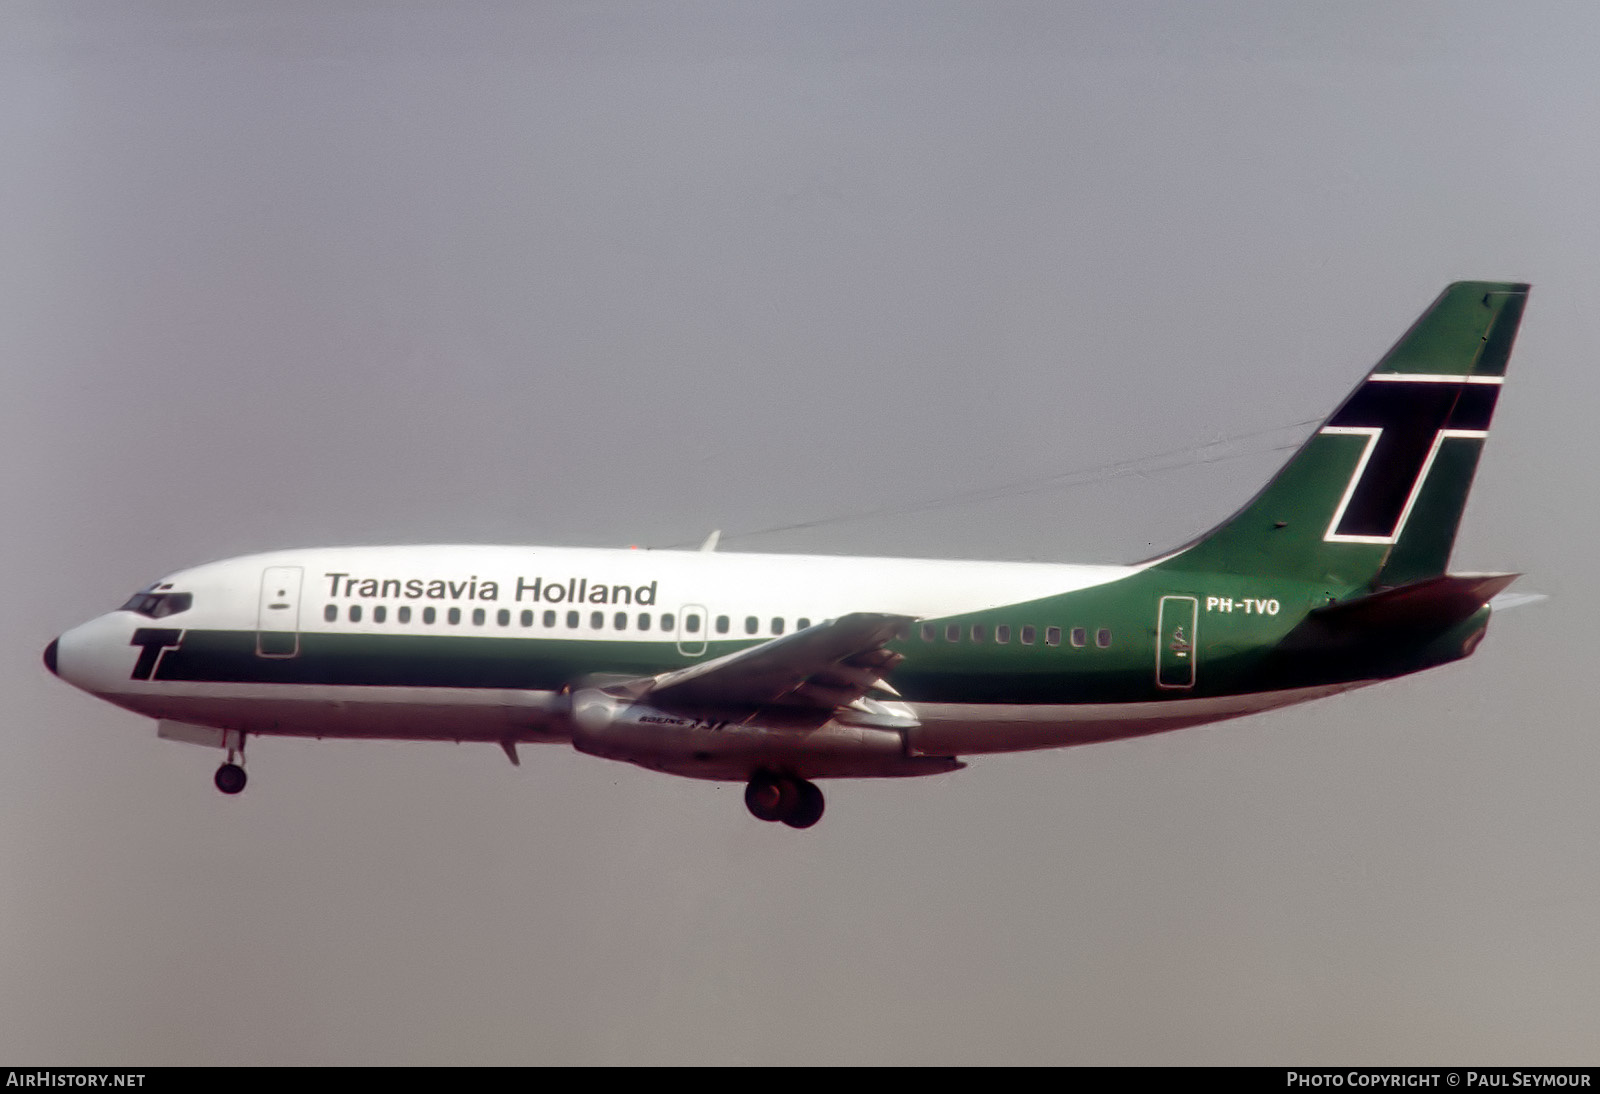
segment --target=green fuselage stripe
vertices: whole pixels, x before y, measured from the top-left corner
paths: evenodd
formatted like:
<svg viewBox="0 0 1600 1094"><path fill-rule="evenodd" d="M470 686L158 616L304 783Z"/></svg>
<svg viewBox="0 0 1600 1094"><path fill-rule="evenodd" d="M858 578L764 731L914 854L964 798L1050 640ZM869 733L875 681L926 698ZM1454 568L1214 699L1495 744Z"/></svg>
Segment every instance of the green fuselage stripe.
<svg viewBox="0 0 1600 1094"><path fill-rule="evenodd" d="M1020 643L1021 624L1003 622L1008 613L981 613L933 623L934 640L923 640L920 629L892 647L906 656L888 680L910 702L992 704L1062 704L1175 700L1393 677L1464 656L1471 638L1483 629L1488 610L1438 634L1342 634L1327 632L1280 607L1277 616L1214 609L1180 638L1192 646L1195 669L1190 687L1161 686L1158 673L1156 607L1141 621L1105 607L1096 614L1105 626L1085 627L1085 645L1071 645L1071 627L1061 630L1060 645L1047 645L1044 625L1037 626L1031 646ZM485 688L556 691L585 676L602 672L645 677L758 644L758 640L712 642L701 657L683 657L673 643L620 640L597 641L524 636L301 633L295 656L260 656L256 632L194 629L184 632L179 646L163 650L152 677L156 681L381 687ZM996 625L1010 626L1007 644L995 642ZM1102 628L1111 635L1108 648L1096 644ZM959 635L954 642L945 637L952 626ZM983 638L971 640L976 625Z"/></svg>

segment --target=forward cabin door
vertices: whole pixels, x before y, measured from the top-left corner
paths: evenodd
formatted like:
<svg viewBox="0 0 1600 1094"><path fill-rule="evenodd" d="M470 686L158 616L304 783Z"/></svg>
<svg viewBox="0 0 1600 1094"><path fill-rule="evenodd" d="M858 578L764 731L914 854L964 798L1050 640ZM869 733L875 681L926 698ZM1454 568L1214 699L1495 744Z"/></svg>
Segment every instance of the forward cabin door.
<svg viewBox="0 0 1600 1094"><path fill-rule="evenodd" d="M258 612L257 654L262 657L291 658L298 654L300 600L303 571L301 567L278 566L265 568L262 575Z"/></svg>
<svg viewBox="0 0 1600 1094"><path fill-rule="evenodd" d="M1157 682L1160 687L1171 689L1189 689L1195 685L1197 670L1197 629L1198 599L1190 596L1165 596L1160 599L1157 630Z"/></svg>

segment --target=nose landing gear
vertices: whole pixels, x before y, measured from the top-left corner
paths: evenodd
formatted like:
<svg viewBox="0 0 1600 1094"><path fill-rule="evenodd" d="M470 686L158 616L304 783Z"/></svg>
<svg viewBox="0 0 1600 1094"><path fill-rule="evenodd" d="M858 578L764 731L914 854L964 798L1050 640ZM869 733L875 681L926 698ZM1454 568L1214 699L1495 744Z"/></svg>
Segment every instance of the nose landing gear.
<svg viewBox="0 0 1600 1094"><path fill-rule="evenodd" d="M786 775L768 772L757 772L751 779L745 791L745 800L748 810L758 819L771 822L781 821L791 827L799 829L809 828L819 821L824 811L825 803L822 792L810 781Z"/></svg>
<svg viewBox="0 0 1600 1094"><path fill-rule="evenodd" d="M247 775L244 769L239 765L229 762L219 767L214 776L214 782L218 790L225 794L232 795L237 794L243 790L247 782Z"/></svg>

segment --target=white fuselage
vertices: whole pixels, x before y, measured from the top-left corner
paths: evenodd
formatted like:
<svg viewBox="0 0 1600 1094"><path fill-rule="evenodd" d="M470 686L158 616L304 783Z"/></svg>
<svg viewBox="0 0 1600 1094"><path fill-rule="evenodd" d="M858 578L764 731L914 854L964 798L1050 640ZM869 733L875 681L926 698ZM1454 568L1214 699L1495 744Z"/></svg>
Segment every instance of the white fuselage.
<svg viewBox="0 0 1600 1094"><path fill-rule="evenodd" d="M498 546L314 548L249 556L182 570L151 588L192 597L185 611L159 619L120 609L73 629L59 638L57 672L70 682L121 706L158 719L245 734L535 742L569 740L562 695L584 672L615 671L607 653L623 642L656 673L684 666L704 656L709 641L756 643L856 611L933 619L1027 602L1104 584L1137 573L1142 567ZM1053 747L1173 729L1299 702L1345 689L1335 686L1151 703L908 703L918 724L905 734L908 756L944 756ZM386 634L438 638L441 660L452 658L450 639L495 640L470 646L528 661L559 650L567 675L543 687L503 687L390 679L379 664L359 683L312 679L270 679L272 669L294 662L301 642L316 636L376 637ZM201 679L164 679L160 662L192 634L247 636L238 674L221 665Z"/></svg>

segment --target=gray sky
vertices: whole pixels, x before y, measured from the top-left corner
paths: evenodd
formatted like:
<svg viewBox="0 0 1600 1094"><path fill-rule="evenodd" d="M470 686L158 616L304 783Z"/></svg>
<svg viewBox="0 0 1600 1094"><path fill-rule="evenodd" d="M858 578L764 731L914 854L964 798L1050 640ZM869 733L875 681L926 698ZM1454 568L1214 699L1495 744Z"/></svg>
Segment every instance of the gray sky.
<svg viewBox="0 0 1600 1094"><path fill-rule="evenodd" d="M1600 979L1592 639L1600 229L1600 11L1581 4L473 4L12 3L0 11L0 481L12 616L0 671L11 711L0 739L0 1059L33 1063L979 1063L1596 1062ZM45 641L175 567L278 546L384 542L687 543L720 526L728 549L1101 561L1136 560L1231 513L1283 458L1258 441L1247 458L767 535L745 534L1179 449L1324 415L1450 279L1529 279L1535 291L1454 560L1458 569L1518 569L1553 599L1499 619L1473 660L1326 703L1164 737L981 761L953 777L830 784L828 818L807 834L750 821L736 786L683 781L548 748L514 768L491 746L255 741L248 792L226 800L209 785L216 758L48 678L37 658Z"/></svg>

